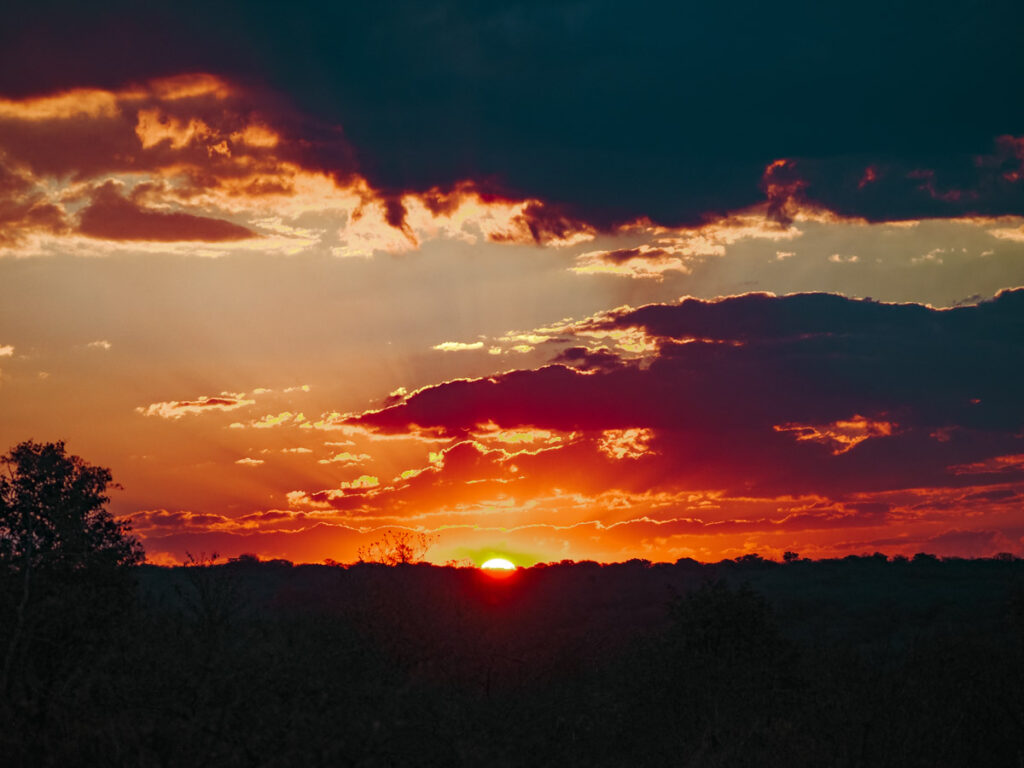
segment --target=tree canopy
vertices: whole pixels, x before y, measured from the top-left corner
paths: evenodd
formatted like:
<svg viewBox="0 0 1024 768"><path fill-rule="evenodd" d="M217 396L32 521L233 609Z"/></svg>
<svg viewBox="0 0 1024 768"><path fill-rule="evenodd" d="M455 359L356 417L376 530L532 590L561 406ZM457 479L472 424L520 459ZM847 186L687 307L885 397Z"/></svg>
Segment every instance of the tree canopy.
<svg viewBox="0 0 1024 768"><path fill-rule="evenodd" d="M75 455L68 455L63 441L48 443L26 441L17 445L0 459L4 471L0 473L0 567L10 570L80 571L85 569L110 568L136 564L144 558L142 547L131 534L128 523L115 520L105 506L109 501L107 489L113 487L110 469L92 465Z"/></svg>

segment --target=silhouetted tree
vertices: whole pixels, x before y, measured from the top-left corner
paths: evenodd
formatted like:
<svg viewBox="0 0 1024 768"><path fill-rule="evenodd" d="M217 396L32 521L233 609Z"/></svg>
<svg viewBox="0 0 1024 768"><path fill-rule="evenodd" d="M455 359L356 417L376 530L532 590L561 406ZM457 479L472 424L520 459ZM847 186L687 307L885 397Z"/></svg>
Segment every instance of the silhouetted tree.
<svg viewBox="0 0 1024 768"><path fill-rule="evenodd" d="M123 577L127 568L143 560L143 550L125 522L116 521L105 508L112 479L110 470L89 464L77 456L67 454L64 442L44 443L25 441L0 458L0 597L0 624L7 630L0 633L5 643L2 689L9 687L14 666L25 667L31 659L58 676L57 666L67 657L67 639L80 639L93 630L102 630L110 617L123 609L129 581Z"/></svg>
<svg viewBox="0 0 1024 768"><path fill-rule="evenodd" d="M258 555L250 553L243 553L238 556L229 558L228 562L233 564L254 565L258 565L260 562Z"/></svg>
<svg viewBox="0 0 1024 768"><path fill-rule="evenodd" d="M5 471L0 477L0 567L26 574L34 570L59 571L79 571L84 569L113 568L136 564L143 559L143 551L127 523L116 521L104 507L109 501L106 490L113 485L110 469L88 464L78 456L68 455L63 442L41 443L26 440L0 459Z"/></svg>
<svg viewBox="0 0 1024 768"><path fill-rule="evenodd" d="M435 537L422 533L414 533L410 531L399 531L385 530L381 538L358 550L359 561L392 566L406 564L413 564L423 561L426 554L435 541Z"/></svg>

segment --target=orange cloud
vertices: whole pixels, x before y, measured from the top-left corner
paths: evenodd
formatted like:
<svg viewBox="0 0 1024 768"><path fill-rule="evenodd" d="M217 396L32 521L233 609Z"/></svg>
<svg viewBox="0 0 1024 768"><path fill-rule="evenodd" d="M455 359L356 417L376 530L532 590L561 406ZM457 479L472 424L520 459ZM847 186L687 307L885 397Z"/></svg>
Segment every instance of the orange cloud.
<svg viewBox="0 0 1024 768"><path fill-rule="evenodd" d="M329 458L319 460L318 463L323 464L340 464L348 466L366 462L371 458L369 454L357 454L345 451L346 452L338 452Z"/></svg>
<svg viewBox="0 0 1024 768"><path fill-rule="evenodd" d="M193 400L160 402L137 407L136 411L146 416L157 416L170 419L178 419L185 415L193 415L202 413L231 411L254 404L255 400L245 398L244 393L223 393L217 396L203 396Z"/></svg>
<svg viewBox="0 0 1024 768"><path fill-rule="evenodd" d="M773 426L776 431L792 433L797 440L806 440L828 445L836 455L844 453L871 437L886 437L894 434L898 427L893 422L871 419L855 414L850 419L840 420L824 425L808 425L790 424Z"/></svg>
<svg viewBox="0 0 1024 768"><path fill-rule="evenodd" d="M974 474L1019 472L1024 471L1024 454L1009 454L990 458L982 461L952 466L951 471L956 474Z"/></svg>
<svg viewBox="0 0 1024 768"><path fill-rule="evenodd" d="M607 430L603 432L599 444L599 450L611 458L620 459L636 459L650 452L649 446L653 436L652 430L641 428L620 430Z"/></svg>

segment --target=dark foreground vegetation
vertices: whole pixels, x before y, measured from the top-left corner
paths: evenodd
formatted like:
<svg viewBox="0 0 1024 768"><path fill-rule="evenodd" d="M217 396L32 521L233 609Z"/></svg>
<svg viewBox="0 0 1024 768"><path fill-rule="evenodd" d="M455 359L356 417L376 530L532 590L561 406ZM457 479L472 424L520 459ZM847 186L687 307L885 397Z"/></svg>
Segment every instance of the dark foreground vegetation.
<svg viewBox="0 0 1024 768"><path fill-rule="evenodd" d="M111 602L110 584L50 595L36 610L6 684L0 720L0 749L5 765L366 765L1019 766L1024 754L1024 561L892 562L868 558L828 562L617 565L574 564L533 568L500 582L471 569L366 565L339 567L243 562L172 569L143 566L136 571L137 587ZM11 641L11 595L5 590L2 648Z"/></svg>
<svg viewBox="0 0 1024 768"><path fill-rule="evenodd" d="M0 475L0 761L3 766L770 766L1024 766L1024 561L1008 556L982 560L851 558L836 561L771 563L753 556L717 564L581 563L533 567L501 581L475 570L414 565L298 566L246 557L218 565L202 558L185 568L138 566L140 551L127 530L104 511L109 473L65 454L62 445L25 443L0 460L7 473Z"/></svg>

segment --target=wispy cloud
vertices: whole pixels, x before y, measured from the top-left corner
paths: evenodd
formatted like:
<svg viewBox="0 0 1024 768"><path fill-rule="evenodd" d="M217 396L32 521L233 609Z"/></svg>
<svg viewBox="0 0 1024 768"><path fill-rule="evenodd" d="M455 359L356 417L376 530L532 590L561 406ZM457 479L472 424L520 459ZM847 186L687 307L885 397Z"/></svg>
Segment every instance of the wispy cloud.
<svg viewBox="0 0 1024 768"><path fill-rule="evenodd" d="M155 416L171 419L178 419L186 415L194 415L204 413L231 411L255 404L255 400L247 399L245 393L231 393L225 392L215 396L204 396L191 400L157 402L146 406L139 406L134 410L146 416Z"/></svg>

